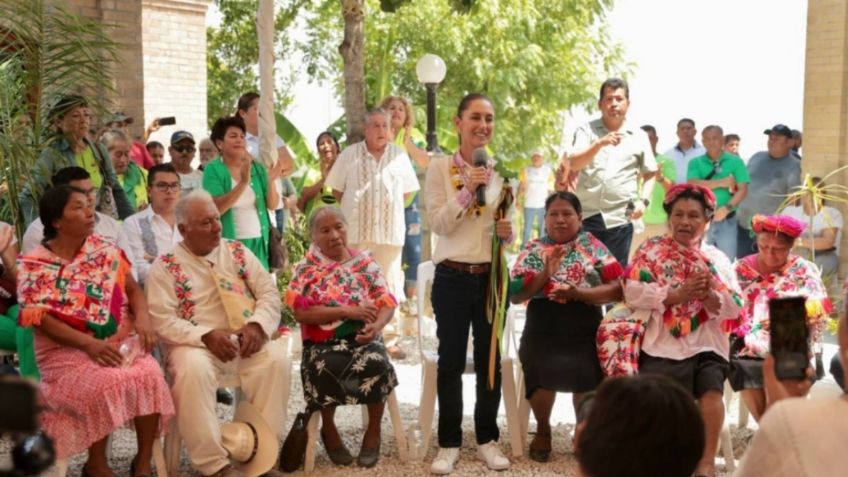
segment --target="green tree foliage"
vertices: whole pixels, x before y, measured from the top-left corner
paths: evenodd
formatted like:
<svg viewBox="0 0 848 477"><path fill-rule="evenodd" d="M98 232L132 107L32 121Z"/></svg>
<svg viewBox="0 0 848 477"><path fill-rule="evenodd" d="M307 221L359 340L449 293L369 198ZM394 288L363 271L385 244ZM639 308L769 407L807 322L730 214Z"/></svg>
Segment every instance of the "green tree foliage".
<svg viewBox="0 0 848 477"><path fill-rule="evenodd" d="M221 14L220 28L207 28L207 116L210 127L217 118L234 113L237 100L242 93L249 91L258 91L258 65L259 49L255 19L259 0L216 0L215 2ZM275 56L279 59L290 52L292 47L292 40L287 34L301 8L311 0L285 0L275 2L277 9L275 17ZM294 71L286 72L278 70L274 72L278 87L275 93L275 102L284 108L292 99L289 90L294 81Z"/></svg>
<svg viewBox="0 0 848 477"><path fill-rule="evenodd" d="M55 139L48 118L48 112L62 95L77 94L85 96L93 115L102 115L109 107L103 100L114 92L112 69L117 63L116 51L119 46L110 30L100 22L76 15L69 11L63 2L49 2L26 0L1 0L0 5L0 220L15 223L23 223L18 206L18 196L32 170L41 151ZM20 226L16 232L21 235L24 229Z"/></svg>
<svg viewBox="0 0 848 477"><path fill-rule="evenodd" d="M558 149L564 124L564 113L574 107L592 107L596 101L597 89L607 75L625 75L630 68L623 60L622 48L610 38L604 24L606 14L614 0L496 0L482 1L460 0L368 0L365 20L366 104L372 106L390 91L410 98L419 107L415 118L423 130L425 91L416 79L415 64L425 52L442 56L447 65L447 76L438 91L438 123L442 147L456 145L451 119L461 97L468 92L479 91L487 93L496 104L497 130L492 146L499 156L511 161L526 160L529 151L537 147L546 147L553 151ZM315 78L332 80L338 87L342 69L341 57L331 45L339 45L342 29L337 0L323 0L315 4L314 13L309 22L309 40L304 45L308 70ZM385 13L385 2L391 4L395 12Z"/></svg>

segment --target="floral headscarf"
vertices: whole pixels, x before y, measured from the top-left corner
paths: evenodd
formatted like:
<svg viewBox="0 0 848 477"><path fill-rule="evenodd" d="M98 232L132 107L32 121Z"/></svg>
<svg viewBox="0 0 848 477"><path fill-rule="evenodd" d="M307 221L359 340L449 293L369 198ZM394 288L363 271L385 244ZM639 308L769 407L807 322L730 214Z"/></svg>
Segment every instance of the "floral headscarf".
<svg viewBox="0 0 848 477"><path fill-rule="evenodd" d="M679 195L685 191L691 191L698 195L702 195L708 208L715 210L716 206L716 198L713 192L708 188L692 184L684 183L686 184L679 184L672 187L667 191L663 201L664 204L671 204L677 199Z"/></svg>
<svg viewBox="0 0 848 477"><path fill-rule="evenodd" d="M806 227L805 223L797 219L787 215L768 215L756 214L752 220L752 228L755 233L767 232L770 233L781 233L793 239L798 238L804 231Z"/></svg>

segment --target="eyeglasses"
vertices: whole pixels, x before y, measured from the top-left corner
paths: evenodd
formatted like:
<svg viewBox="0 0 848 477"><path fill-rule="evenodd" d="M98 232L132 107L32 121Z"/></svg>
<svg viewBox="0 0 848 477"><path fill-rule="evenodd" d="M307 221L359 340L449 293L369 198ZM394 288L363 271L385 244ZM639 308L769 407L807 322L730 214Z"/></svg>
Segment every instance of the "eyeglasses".
<svg viewBox="0 0 848 477"><path fill-rule="evenodd" d="M197 149L193 146L172 146L174 150L180 153L194 153Z"/></svg>
<svg viewBox="0 0 848 477"><path fill-rule="evenodd" d="M172 191L176 191L180 190L180 182L173 182L169 183L165 182L158 182L153 184L156 189L162 192Z"/></svg>

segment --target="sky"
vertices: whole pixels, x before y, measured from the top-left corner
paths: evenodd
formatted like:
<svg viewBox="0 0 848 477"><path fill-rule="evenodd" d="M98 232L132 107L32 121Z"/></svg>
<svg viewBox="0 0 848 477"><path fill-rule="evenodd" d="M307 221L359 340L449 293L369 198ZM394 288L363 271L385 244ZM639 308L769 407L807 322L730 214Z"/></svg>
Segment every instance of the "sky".
<svg viewBox="0 0 848 477"><path fill-rule="evenodd" d="M742 136L741 155L746 158L765 147L764 130L779 122L802 131L804 71L807 7L807 0L617 0L608 17L611 34L625 46L625 58L636 65L628 79L631 91L631 105L627 120L635 125L652 124L658 129L660 153L676 145L676 122L683 117L693 118L699 130L710 123ZM301 130L309 142L344 112L329 85L310 84L304 72L294 89L294 102L285 113ZM598 112L572 111L566 127L567 131ZM298 66L298 57L281 61L280 68L286 69ZM213 26L220 17L212 11L207 22Z"/></svg>

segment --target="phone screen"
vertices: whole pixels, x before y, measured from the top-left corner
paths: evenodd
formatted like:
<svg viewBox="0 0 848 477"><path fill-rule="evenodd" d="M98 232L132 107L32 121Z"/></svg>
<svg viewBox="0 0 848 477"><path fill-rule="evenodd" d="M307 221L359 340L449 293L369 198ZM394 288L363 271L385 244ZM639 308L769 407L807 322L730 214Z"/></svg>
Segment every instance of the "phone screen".
<svg viewBox="0 0 848 477"><path fill-rule="evenodd" d="M808 364L808 341L809 333L806 321L806 297L788 297L769 300L770 344L771 353L775 359L775 371L778 379L802 379L806 377L806 368Z"/></svg>
<svg viewBox="0 0 848 477"><path fill-rule="evenodd" d="M175 117L165 117L163 118L159 118L158 124L161 126L171 125L175 125L176 123Z"/></svg>

